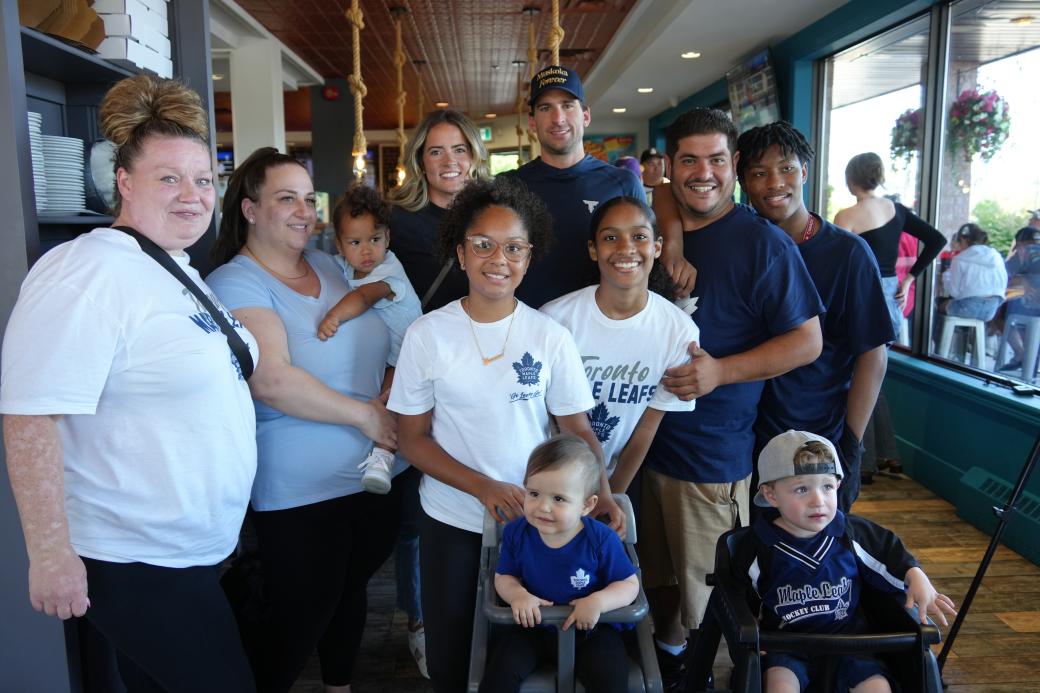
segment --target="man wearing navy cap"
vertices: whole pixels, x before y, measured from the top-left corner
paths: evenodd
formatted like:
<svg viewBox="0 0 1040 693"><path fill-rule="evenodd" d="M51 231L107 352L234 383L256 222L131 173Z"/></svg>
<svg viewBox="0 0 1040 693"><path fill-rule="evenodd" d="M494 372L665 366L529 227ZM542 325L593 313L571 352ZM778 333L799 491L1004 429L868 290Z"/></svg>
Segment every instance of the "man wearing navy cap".
<svg viewBox="0 0 1040 693"><path fill-rule="evenodd" d="M664 155L654 147L644 150L640 158L640 162L642 169L642 180L647 197L648 202L652 202L652 196L654 187L664 182Z"/></svg>
<svg viewBox="0 0 1040 693"><path fill-rule="evenodd" d="M552 216L555 241L548 254L532 264L517 292L519 299L536 308L550 300L594 283L595 269L587 251L588 229L593 210L600 203L620 195L629 195L645 201L642 183L631 171L619 168L585 154L582 139L585 129L590 123L590 111L584 101L584 91L577 73L565 67L552 65L536 73L531 83L529 127L535 131L541 148L541 156L510 173L521 180L545 202Z"/></svg>

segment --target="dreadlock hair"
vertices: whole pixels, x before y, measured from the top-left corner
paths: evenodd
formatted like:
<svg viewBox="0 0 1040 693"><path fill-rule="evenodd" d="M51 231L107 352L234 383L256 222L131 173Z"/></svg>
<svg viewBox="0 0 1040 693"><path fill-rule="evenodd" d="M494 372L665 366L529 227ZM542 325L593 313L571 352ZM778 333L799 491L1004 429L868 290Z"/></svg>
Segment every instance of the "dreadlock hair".
<svg viewBox="0 0 1040 693"><path fill-rule="evenodd" d="M746 171L754 163L759 161L771 146L777 146L785 158L794 155L803 166L811 163L815 153L812 147L800 131L786 121L777 121L772 123L750 129L739 136L737 143L737 149L740 155L737 164L737 178L743 186Z"/></svg>

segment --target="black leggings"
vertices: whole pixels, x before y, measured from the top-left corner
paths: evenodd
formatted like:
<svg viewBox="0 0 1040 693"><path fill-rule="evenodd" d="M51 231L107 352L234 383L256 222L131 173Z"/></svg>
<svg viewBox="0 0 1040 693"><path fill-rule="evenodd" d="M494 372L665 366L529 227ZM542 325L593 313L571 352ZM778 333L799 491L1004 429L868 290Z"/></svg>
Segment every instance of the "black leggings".
<svg viewBox="0 0 1040 693"><path fill-rule="evenodd" d="M249 693L255 690L253 676L241 643L233 614L220 586L217 566L178 568L164 568L141 563L114 563L84 558L91 602L85 618L116 648L120 672L129 693L151 692L188 693L207 691L226 693Z"/></svg>
<svg viewBox="0 0 1040 693"><path fill-rule="evenodd" d="M456 693L467 689L469 657L481 547L481 535L454 527L438 521L421 512L419 517L421 596L426 636L428 669L434 690L438 693Z"/></svg>
<svg viewBox="0 0 1040 693"><path fill-rule="evenodd" d="M392 553L400 516L400 485L395 482L388 495L377 495L364 492L286 510L256 512L252 515L259 545L265 592L272 608L265 654L260 659L256 673L260 691L288 692L317 646L324 684L332 686L350 685L355 659L363 635L367 606L366 592L368 580Z"/></svg>
<svg viewBox="0 0 1040 693"><path fill-rule="evenodd" d="M557 634L554 628L529 628L511 627L488 662L480 689L480 693L501 693L518 692L523 682L541 662L556 661L557 649ZM586 690L598 693L625 693L628 689L628 659L624 642L620 632L609 625L600 624L591 631L576 631L575 636L575 674Z"/></svg>

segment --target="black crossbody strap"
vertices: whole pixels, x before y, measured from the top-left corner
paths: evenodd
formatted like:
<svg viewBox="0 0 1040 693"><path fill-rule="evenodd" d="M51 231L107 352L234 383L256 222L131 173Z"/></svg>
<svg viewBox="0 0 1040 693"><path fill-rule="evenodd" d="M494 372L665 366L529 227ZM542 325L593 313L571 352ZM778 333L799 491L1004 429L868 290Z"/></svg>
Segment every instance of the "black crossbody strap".
<svg viewBox="0 0 1040 693"><path fill-rule="evenodd" d="M228 345L238 362L244 379L248 380L253 372L254 364L247 345L239 334L229 323L222 313L195 282L190 279L168 252L134 229L126 226L115 226L114 228L128 234L137 241L141 249L185 286L206 309L227 339Z"/></svg>
<svg viewBox="0 0 1040 693"><path fill-rule="evenodd" d="M421 308L424 312L426 307L438 289L441 285L454 264L454 259L449 259L442 267L439 273L421 300Z"/></svg>

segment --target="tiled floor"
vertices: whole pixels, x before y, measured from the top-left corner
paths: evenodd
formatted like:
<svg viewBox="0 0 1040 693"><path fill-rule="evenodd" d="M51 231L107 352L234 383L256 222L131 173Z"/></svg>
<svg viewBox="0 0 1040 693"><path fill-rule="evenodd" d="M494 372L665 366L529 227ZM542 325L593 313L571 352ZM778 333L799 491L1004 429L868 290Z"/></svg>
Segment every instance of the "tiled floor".
<svg viewBox="0 0 1040 693"><path fill-rule="evenodd" d="M1040 568L1002 546L997 552L943 671L948 693L1040 693ZM960 605L990 538L957 518L953 507L910 479L879 476L875 483L864 488L855 508L857 512L897 532L939 589ZM354 693L425 693L433 689L420 677L408 651L405 616L394 609L394 585L392 561L385 566L370 583L368 625L356 669ZM322 689L316 658L293 689L293 693L321 693Z"/></svg>

